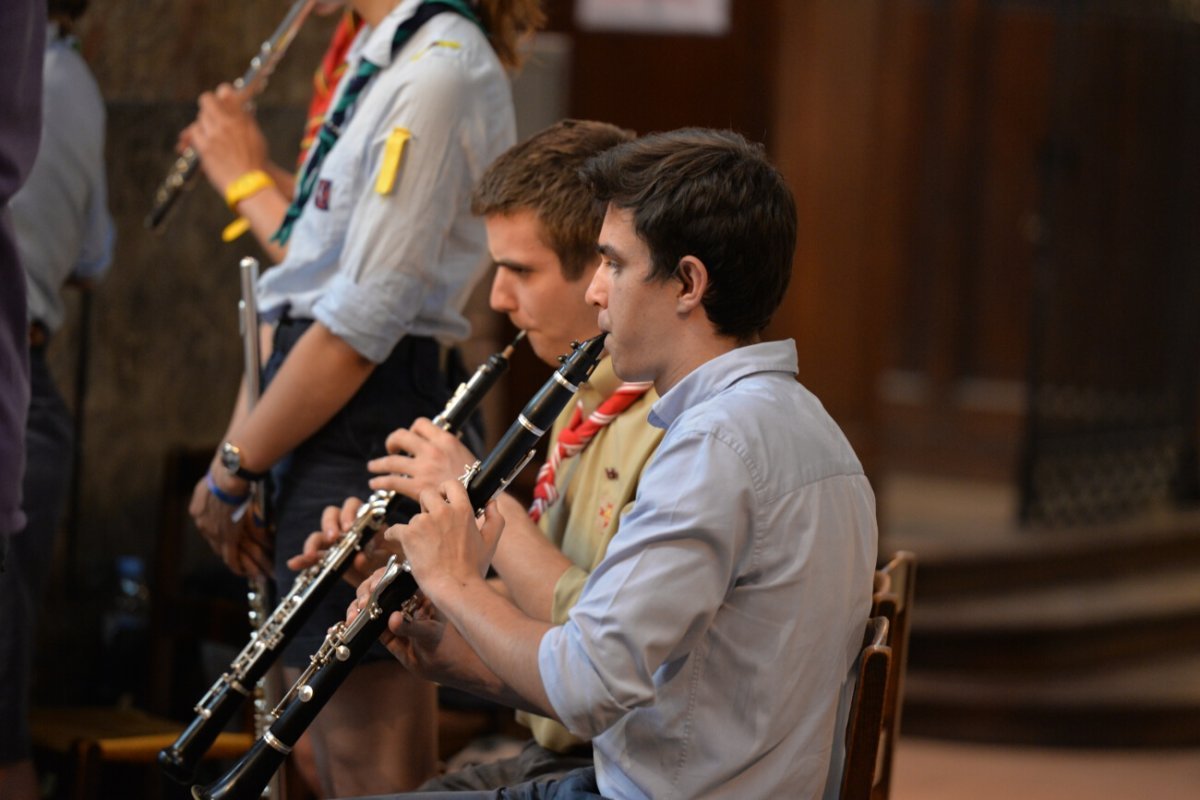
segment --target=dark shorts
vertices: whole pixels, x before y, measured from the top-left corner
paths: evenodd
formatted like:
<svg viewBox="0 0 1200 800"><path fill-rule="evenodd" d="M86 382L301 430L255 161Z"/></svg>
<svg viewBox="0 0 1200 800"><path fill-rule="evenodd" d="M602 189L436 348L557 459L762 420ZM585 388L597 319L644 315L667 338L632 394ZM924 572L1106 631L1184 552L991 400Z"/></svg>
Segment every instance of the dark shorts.
<svg viewBox="0 0 1200 800"><path fill-rule="evenodd" d="M365 498L370 495L368 461L386 454L385 439L395 428L407 426L419 416L433 417L442 409L463 375L455 357L445 375L441 368L439 347L434 340L422 337L404 337L384 363L377 366L362 387L335 416L272 469L273 499L271 513L275 528L275 576L277 591L282 595L290 589L296 574L286 566L286 559L301 552L305 538L318 529L325 506L339 506L350 496ZM354 588L342 580L315 610L283 653L283 664L304 667L324 639L329 627L344 619L346 609L354 597ZM272 355L264 368L263 385L267 386L312 320L283 320L277 328ZM392 658L377 642L364 659ZM396 522L405 521L410 513L397 515Z"/></svg>

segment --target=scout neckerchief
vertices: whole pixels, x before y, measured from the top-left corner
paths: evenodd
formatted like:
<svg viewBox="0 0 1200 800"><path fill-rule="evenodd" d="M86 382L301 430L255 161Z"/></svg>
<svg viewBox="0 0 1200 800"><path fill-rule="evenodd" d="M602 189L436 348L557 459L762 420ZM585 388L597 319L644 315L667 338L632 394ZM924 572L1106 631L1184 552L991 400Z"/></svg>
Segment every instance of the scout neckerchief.
<svg viewBox="0 0 1200 800"><path fill-rule="evenodd" d="M313 77L313 91L303 138L300 144L297 166L298 170L302 168L309 149L316 139L337 86L347 68L346 57L352 43L363 24L361 18L352 10L346 9L341 17L320 64Z"/></svg>
<svg viewBox="0 0 1200 800"><path fill-rule="evenodd" d="M534 522L538 521L546 510L557 502L559 495L555 483L558 469L562 462L585 449L597 432L608 425L637 400L652 386L652 382L624 382L589 415L584 419L582 411L582 401L577 402L571 419L560 433L546 461L538 472L533 501L529 510L529 516Z"/></svg>

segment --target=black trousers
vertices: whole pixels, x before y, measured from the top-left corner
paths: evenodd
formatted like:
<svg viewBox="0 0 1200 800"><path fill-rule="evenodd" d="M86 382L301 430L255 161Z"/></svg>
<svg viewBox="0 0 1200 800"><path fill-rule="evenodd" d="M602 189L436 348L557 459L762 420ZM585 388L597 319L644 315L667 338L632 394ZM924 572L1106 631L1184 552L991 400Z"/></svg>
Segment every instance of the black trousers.
<svg viewBox="0 0 1200 800"><path fill-rule="evenodd" d="M482 791L420 792L364 798L360 800L438 800L448 798L458 798L462 800L604 800L597 787L594 767L585 767L570 772L560 778L539 779L509 787Z"/></svg>

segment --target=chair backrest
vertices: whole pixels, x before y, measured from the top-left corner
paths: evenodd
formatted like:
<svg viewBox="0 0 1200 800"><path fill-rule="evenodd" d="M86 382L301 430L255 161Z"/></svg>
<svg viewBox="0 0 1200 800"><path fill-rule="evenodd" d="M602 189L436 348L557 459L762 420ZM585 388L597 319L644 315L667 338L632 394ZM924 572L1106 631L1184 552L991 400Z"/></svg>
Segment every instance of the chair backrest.
<svg viewBox="0 0 1200 800"><path fill-rule="evenodd" d="M889 796L895 744L899 735L907 659L911 612L915 588L916 556L909 551L899 551L876 573L875 590L872 606L872 615L885 617L889 623L888 645L891 649L891 662L883 711L875 775L870 795L872 800L886 800Z"/></svg>
<svg viewBox="0 0 1200 800"><path fill-rule="evenodd" d="M869 800L876 775L876 764L879 747L892 651L888 645L889 623L885 617L875 616L867 621L858 674L846 728L846 750L840 797L844 800Z"/></svg>

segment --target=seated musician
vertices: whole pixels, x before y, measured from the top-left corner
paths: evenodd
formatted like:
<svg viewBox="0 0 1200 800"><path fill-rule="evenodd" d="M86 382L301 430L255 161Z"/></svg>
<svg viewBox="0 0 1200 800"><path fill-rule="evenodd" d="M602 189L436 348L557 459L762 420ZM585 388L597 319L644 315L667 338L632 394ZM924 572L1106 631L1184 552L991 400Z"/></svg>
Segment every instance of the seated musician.
<svg viewBox="0 0 1200 800"><path fill-rule="evenodd" d="M616 373L624 380L652 381L660 396L648 419L666 435L640 478L637 498L563 624L550 623L529 614L483 579L507 521L502 509L490 503L479 525L464 488L454 481L420 494L423 513L385 533L388 545L403 550L417 582L437 610L437 617L391 615L389 649L404 663L427 677L560 720L573 733L593 739L595 766L509 788L504 797L835 797L853 672L869 604L877 540L874 495L846 438L813 395L795 380L798 359L792 342L763 342L760 336L786 291L795 241L795 205L781 177L757 148L735 134L693 129L649 136L614 148L589 162L583 171L595 198L607 208L598 244L602 260L589 289ZM377 581L378 573L361 586L348 615L355 616Z"/></svg>
<svg viewBox="0 0 1200 800"><path fill-rule="evenodd" d="M606 357L578 393L578 402L565 410L551 435L557 454L542 468L530 514L511 495L501 495L500 504L509 523L492 562L510 597L533 618L562 625L592 568L600 561L635 493L639 474L661 438L661 431L647 424L647 414L657 396L648 384L621 384ZM605 123L565 120L505 152L487 171L473 194L472 210L485 218L490 252L497 267L490 296L491 306L525 331L535 353L548 365L557 366L557 356L570 351L570 341L591 338L599 333L596 311L584 298L599 263L595 245L604 211L595 205L577 172L590 157L632 138L632 134ZM424 790L485 789L557 774L592 762L591 746L549 718L519 714L534 736L516 757L458 770L425 783ZM388 437L389 456L372 461L372 489L390 489L416 499L420 491L457 478L475 458L455 436L422 419ZM331 507L322 518L324 532L306 543L306 554L292 561L293 569L308 567L351 524L361 501L352 498L341 510Z"/></svg>

